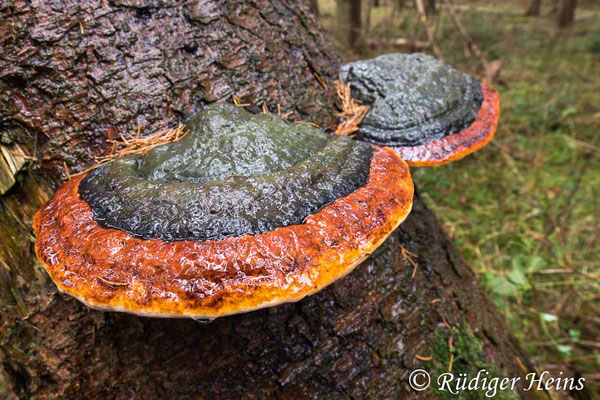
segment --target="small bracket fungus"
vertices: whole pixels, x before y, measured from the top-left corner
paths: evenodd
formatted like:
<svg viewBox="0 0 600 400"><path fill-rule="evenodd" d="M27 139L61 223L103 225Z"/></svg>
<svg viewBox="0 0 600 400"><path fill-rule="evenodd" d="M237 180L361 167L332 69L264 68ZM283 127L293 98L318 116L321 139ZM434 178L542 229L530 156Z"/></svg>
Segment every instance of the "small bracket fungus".
<svg viewBox="0 0 600 400"><path fill-rule="evenodd" d="M35 216L36 252L43 265L60 290L95 308L159 317L213 318L298 300L319 290L349 272L362 261L405 219L412 206L413 185L407 165L390 149L376 147L341 136L328 135L311 126L291 124L274 115L254 115L232 105L219 104L208 106L188 123L189 133L180 141L157 147L144 155L123 157L67 182Z"/></svg>
<svg viewBox="0 0 600 400"><path fill-rule="evenodd" d="M479 149L492 139L497 126L499 113L499 95L492 87L454 69L448 65L426 54L386 54L371 60L352 62L343 66L342 75L345 82L351 84L353 96L371 107L360 125L356 138L379 145L392 147L409 165L418 166L440 165L459 159Z"/></svg>

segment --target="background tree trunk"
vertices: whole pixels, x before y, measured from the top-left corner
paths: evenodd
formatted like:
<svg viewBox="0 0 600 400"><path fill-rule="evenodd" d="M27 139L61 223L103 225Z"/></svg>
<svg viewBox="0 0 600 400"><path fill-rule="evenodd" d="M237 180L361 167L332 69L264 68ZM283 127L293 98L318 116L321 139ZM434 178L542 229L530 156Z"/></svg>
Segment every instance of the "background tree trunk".
<svg viewBox="0 0 600 400"><path fill-rule="evenodd" d="M319 7L318 0L310 0L309 2L312 10L314 14L314 15L318 17L320 15L319 12Z"/></svg>
<svg viewBox="0 0 600 400"><path fill-rule="evenodd" d="M110 148L109 140L135 130L139 120L145 134L178 124L207 103L226 99L235 92L257 112L264 102L274 111L278 103L297 117L331 129L335 123L335 96L332 83L338 74L340 60L320 32L308 2L263 0L194 1L154 0L73 1L59 0L51 2L19 1L0 4L0 106L2 141L20 143L36 160L0 200L0 358L11 392L20 398L186 398L313 399L431 397L433 392L412 392L406 378L417 367L444 372L452 362L454 372L468 372L485 367L502 376L520 376L533 368L474 276L440 228L439 223L417 194L412 214L377 252L347 277L303 301L216 320L209 325L187 320L160 320L91 310L68 296L60 294L34 258L31 217L66 176L64 165L76 172ZM418 266L411 264L404 250L412 251ZM523 396L536 397L536 392L521 392Z"/></svg>
<svg viewBox="0 0 600 400"><path fill-rule="evenodd" d="M436 0L426 0L425 3L425 4L427 15L435 15L437 12L436 4Z"/></svg>
<svg viewBox="0 0 600 400"><path fill-rule="evenodd" d="M525 14L527 16L539 16L541 11L542 0L530 0L530 1Z"/></svg>
<svg viewBox="0 0 600 400"><path fill-rule="evenodd" d="M576 0L560 0L557 19L559 29L560 28L564 28L569 26L573 24L576 5Z"/></svg>
<svg viewBox="0 0 600 400"><path fill-rule="evenodd" d="M361 34L362 20L362 4L361 0L336 0L336 34L339 42L346 47L351 46L359 40Z"/></svg>

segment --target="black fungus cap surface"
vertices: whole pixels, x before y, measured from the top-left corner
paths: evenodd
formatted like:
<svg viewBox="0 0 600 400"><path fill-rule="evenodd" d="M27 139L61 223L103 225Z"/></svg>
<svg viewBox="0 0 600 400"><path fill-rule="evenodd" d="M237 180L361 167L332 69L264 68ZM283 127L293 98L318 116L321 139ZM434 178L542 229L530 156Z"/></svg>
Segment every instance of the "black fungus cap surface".
<svg viewBox="0 0 600 400"><path fill-rule="evenodd" d="M331 136L307 125L292 124L274 115L254 115L232 105L216 104L207 107L191 119L187 126L190 132L180 141L156 148L142 156L129 156L114 161L91 172L79 185L79 194L91 207L95 221L107 228L117 228L144 239L156 238L168 241L191 240L202 241L264 233L276 228L302 223L304 219L341 197L348 195L367 182L373 149L370 145L341 136Z"/></svg>
<svg viewBox="0 0 600 400"><path fill-rule="evenodd" d="M358 139L385 146L417 146L455 134L473 123L482 104L483 97L480 83L474 77L456 70L443 62L424 54L386 54L370 60L352 62L343 66L342 75L345 82L350 83L353 96L371 107L362 122L357 135Z"/></svg>

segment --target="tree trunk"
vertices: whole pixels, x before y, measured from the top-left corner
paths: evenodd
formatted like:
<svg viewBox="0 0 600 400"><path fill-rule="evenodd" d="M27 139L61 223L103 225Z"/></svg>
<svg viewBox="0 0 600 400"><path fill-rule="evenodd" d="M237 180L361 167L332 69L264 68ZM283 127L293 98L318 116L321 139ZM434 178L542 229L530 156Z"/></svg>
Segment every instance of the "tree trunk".
<svg viewBox="0 0 600 400"><path fill-rule="evenodd" d="M362 17L362 7L361 0L336 0L336 34L338 41L343 47L350 48L355 46L361 35Z"/></svg>
<svg viewBox="0 0 600 400"><path fill-rule="evenodd" d="M528 7L525 14L527 16L539 16L541 12L541 10L542 0L531 0L529 3Z"/></svg>
<svg viewBox="0 0 600 400"><path fill-rule="evenodd" d="M190 1L184 4L171 0L55 1L51 2L19 1L0 5L0 107L2 140L21 143L36 160L0 200L0 358L11 393L21 398L116 398L120 399L187 398L250 399L431 398L435 392L413 392L406 381L413 368L424 368L439 373L453 363L454 372L471 372L484 367L500 376L517 376L532 368L492 303L417 194L412 214L380 249L350 275L304 301L224 318L205 325L189 320L150 319L125 314L94 311L58 292L34 258L31 217L66 176L64 165L75 172L87 166L93 156L108 152L111 138L134 131L139 121L145 134L178 124L204 105L236 94L258 111L262 105L296 111L295 117L331 128L335 125L335 95L332 83L338 75L340 60L322 35L307 2L267 0ZM416 254L413 267L404 249ZM520 392L533 398L535 392Z"/></svg>
<svg viewBox="0 0 600 400"><path fill-rule="evenodd" d="M573 24L576 5L576 0L561 0L559 6L557 22L559 28L564 28L569 26Z"/></svg>
<svg viewBox="0 0 600 400"><path fill-rule="evenodd" d="M435 0L427 0L425 3L427 14L428 15L434 15L437 13L436 2Z"/></svg>
<svg viewBox="0 0 600 400"><path fill-rule="evenodd" d="M309 0L310 6L314 14L314 15L318 17L320 15L319 13L319 9L318 0Z"/></svg>

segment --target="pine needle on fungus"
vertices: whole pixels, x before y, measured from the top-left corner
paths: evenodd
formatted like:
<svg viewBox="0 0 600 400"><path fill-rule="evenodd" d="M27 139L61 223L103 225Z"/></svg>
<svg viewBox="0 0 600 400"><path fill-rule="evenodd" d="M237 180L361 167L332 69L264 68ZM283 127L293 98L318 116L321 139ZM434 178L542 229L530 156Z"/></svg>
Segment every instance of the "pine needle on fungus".
<svg viewBox="0 0 600 400"><path fill-rule="evenodd" d="M83 174L113 160L127 155L136 154L144 154L149 151L158 146L171 143L180 140L190 131L185 130L185 125L181 124L176 129L168 129L146 137L140 137L141 133L141 128L139 120L136 135L128 138L120 134L120 140L111 140L112 148L109 154L95 159L94 163L91 167L72 175L65 163L64 168L69 179L75 176ZM335 134L351 136L358 128L358 126L366 114L369 108L351 97L350 84L344 84L340 76L339 80L335 82L337 93L341 101L342 111L337 115L342 118L336 129ZM233 103L239 107L246 107L251 104L246 103L242 103L240 98L236 95L232 95ZM282 114L280 105L278 103L278 115L285 119L292 115L292 111ZM320 128L316 123L295 120L294 123L302 123L311 125ZM270 114L265 101L262 105L262 110L264 114Z"/></svg>
<svg viewBox="0 0 600 400"><path fill-rule="evenodd" d="M141 133L141 128L138 123L137 135L127 138L120 134L120 140L111 140L112 146L111 152L108 155L96 158L93 166L85 170L72 175L67 171L69 178L75 176L85 173L115 159L128 155L135 154L144 154L158 146L175 142L183 138L189 132L183 124L179 124L178 128L164 130L152 135L145 137L140 137Z"/></svg>
<svg viewBox="0 0 600 400"><path fill-rule="evenodd" d="M352 136L353 133L358 130L358 126L368 111L370 107L360 104L360 102L352 98L351 93L350 84L345 84L340 75L340 79L335 82L337 92L342 104L342 112L338 113L337 115L342 118L342 121L337 127L335 134L342 135Z"/></svg>
<svg viewBox="0 0 600 400"><path fill-rule="evenodd" d="M128 283L124 282L119 282L113 281L97 276L98 281L108 286L113 287L117 287L128 286Z"/></svg>

